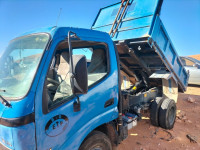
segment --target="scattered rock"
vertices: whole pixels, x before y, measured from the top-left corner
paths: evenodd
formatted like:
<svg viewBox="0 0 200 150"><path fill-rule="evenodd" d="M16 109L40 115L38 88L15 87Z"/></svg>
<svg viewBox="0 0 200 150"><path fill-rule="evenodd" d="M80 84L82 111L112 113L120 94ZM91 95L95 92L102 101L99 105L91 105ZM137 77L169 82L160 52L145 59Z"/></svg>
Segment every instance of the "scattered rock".
<svg viewBox="0 0 200 150"><path fill-rule="evenodd" d="M176 118L177 116L177 121L178 119L181 120L186 120L187 119L186 114L184 111L179 111L181 112L177 113Z"/></svg>
<svg viewBox="0 0 200 150"><path fill-rule="evenodd" d="M188 119L189 120L185 120L189 123L192 123L192 121Z"/></svg>
<svg viewBox="0 0 200 150"><path fill-rule="evenodd" d="M143 145L139 142L136 142L137 145Z"/></svg>
<svg viewBox="0 0 200 150"><path fill-rule="evenodd" d="M189 96L187 100L187 101L191 103L195 103L195 99Z"/></svg>
<svg viewBox="0 0 200 150"><path fill-rule="evenodd" d="M197 138L195 136L188 134L186 136L190 141L191 142L193 143L197 143Z"/></svg>

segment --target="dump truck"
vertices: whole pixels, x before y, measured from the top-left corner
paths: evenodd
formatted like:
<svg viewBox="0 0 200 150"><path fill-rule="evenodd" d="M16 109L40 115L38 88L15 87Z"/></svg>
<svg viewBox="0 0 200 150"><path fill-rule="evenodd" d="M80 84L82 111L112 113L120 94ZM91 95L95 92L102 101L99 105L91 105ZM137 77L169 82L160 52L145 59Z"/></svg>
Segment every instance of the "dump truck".
<svg viewBox="0 0 200 150"><path fill-rule="evenodd" d="M54 27L44 28L29 32L12 40L0 58L0 144L0 149L11 149L19 150L23 149L72 150L91 150L95 149L108 150L115 149L119 143L128 137L128 130L137 125L137 121L141 120L142 112L149 110L151 123L155 126L159 126L166 129L172 129L175 122L178 91L185 92L187 85L188 75L159 16L162 4L162 0L121 0L123 1L101 9L100 10L90 30L86 29L66 27Z"/></svg>

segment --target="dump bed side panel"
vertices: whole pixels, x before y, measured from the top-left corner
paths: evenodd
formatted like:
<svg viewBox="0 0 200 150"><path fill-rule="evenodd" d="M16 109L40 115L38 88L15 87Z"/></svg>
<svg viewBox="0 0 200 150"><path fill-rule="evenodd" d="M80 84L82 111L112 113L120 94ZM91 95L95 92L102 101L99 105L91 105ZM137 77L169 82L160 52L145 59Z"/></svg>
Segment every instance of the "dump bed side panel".
<svg viewBox="0 0 200 150"><path fill-rule="evenodd" d="M157 13L158 13L161 1L162 0L130 0L127 8L123 16L122 20L119 24L119 26L115 35L112 39L115 41L129 39L144 37L147 37L151 31L151 25L154 20L156 12ZM109 33L112 27L114 21L117 15L119 9L122 3L118 3L113 5L103 8L100 10L98 15L93 24L92 29L107 32ZM118 18L119 19L123 11L123 9L122 9ZM125 3L124 6L122 7L125 7Z"/></svg>
<svg viewBox="0 0 200 150"><path fill-rule="evenodd" d="M158 15L156 18L152 33L151 38L153 41L152 45L153 45L156 47L158 55L160 56L162 60L165 64L169 71L173 73L176 79L180 85L185 91L186 88L188 79L188 75L173 45L170 39L162 22L159 17Z"/></svg>

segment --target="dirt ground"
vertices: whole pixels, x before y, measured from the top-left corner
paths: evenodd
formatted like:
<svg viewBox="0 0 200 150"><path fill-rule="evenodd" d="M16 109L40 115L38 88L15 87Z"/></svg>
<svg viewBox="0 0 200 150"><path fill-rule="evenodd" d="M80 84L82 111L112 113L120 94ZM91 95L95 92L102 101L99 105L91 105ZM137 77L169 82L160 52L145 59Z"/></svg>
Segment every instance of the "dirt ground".
<svg viewBox="0 0 200 150"><path fill-rule="evenodd" d="M175 124L173 130L165 130L161 128L152 126L148 117L148 113L146 113L141 121L139 121L137 126L129 131L129 137L125 140L119 145L118 150L199 150L200 148L200 86L195 86L191 87L188 87L186 94L180 93L179 94L177 106L177 115Z"/></svg>

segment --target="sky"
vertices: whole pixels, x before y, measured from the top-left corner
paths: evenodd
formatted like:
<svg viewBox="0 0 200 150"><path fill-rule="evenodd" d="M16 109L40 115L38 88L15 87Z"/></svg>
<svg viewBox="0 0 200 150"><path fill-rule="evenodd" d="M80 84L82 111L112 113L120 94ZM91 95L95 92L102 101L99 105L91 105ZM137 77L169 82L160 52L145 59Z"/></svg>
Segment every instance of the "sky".
<svg viewBox="0 0 200 150"><path fill-rule="evenodd" d="M113 4L121 0L0 0L0 54L6 47L10 40L26 32L43 27L55 26L60 12L60 7L62 9L57 26L66 26L84 28L90 28L100 8ZM200 0L164 0L162 7L161 14L161 18L168 33L178 54L182 56L200 54Z"/></svg>

